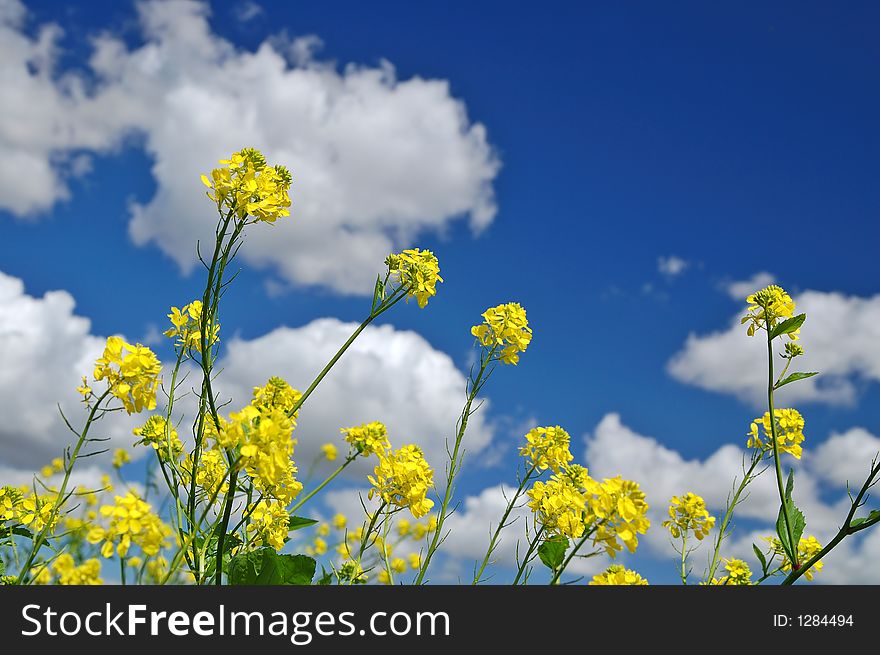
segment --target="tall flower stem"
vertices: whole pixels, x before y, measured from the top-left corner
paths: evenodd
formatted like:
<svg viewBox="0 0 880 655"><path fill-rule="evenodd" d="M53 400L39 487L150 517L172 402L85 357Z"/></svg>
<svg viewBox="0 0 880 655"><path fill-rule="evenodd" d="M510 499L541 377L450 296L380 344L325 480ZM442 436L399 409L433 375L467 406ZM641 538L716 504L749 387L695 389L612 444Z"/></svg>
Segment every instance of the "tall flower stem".
<svg viewBox="0 0 880 655"><path fill-rule="evenodd" d="M768 401L771 431L771 437L777 485L786 532L791 552L788 554L792 562L794 570L798 568L797 555L798 544L794 543L793 532L786 503L783 479L780 461L780 456L778 444L774 403L774 389L775 385L771 328L768 323L766 327L767 335L768 361ZM769 313L769 308L764 311Z"/></svg>
<svg viewBox="0 0 880 655"><path fill-rule="evenodd" d="M530 541L529 546L518 569L517 573L511 586L516 586L524 574L528 564L533 560L533 555L544 532L544 528L542 526L536 533L533 539Z"/></svg>
<svg viewBox="0 0 880 655"><path fill-rule="evenodd" d="M23 583L37 554L44 542L67 496L67 489L73 468L81 449L86 442L90 428L101 404L112 391L109 387L95 402L89 413L85 424L78 436L77 442L65 466L65 474L63 480L43 529L33 538L32 547L16 581L19 585Z"/></svg>
<svg viewBox="0 0 880 655"><path fill-rule="evenodd" d="M521 497L526 485L537 468L537 464L533 464L521 481L515 493L506 508L490 539L490 542L486 554L478 568L475 572L472 585L477 585L480 581L491 556L497 546L497 542L503 529L508 525L507 520L517 501Z"/></svg>
<svg viewBox="0 0 880 655"><path fill-rule="evenodd" d="M449 505L453 494L454 480L460 470L462 462L460 454L462 441L467 428L469 418L472 413L472 405L482 386L487 369L493 359L497 347L493 347L483 359L477 376L472 381L465 405L458 422L458 427L448 469L447 482L438 517L436 530L434 532L414 584L418 585L422 584L433 556L442 540L443 529L445 521L449 514Z"/></svg>

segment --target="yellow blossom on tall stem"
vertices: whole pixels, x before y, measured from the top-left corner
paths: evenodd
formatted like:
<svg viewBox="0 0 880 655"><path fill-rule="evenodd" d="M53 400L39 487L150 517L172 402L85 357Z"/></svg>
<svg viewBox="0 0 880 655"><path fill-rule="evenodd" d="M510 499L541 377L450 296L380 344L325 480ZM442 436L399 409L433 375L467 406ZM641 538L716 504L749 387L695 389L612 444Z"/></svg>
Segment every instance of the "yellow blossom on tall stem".
<svg viewBox="0 0 880 655"><path fill-rule="evenodd" d="M158 377L161 372L161 364L154 353L148 348L139 344L131 345L119 337L111 336L107 341L102 357L97 360L94 372L95 381L106 380L113 395L122 401L127 413L132 414L146 409L152 411L156 406L156 394L158 386Z"/></svg>
<svg viewBox="0 0 880 655"><path fill-rule="evenodd" d="M648 585L648 581L636 572L628 569L620 565L612 565L602 573L595 575L588 584L591 586L626 585L638 586L643 585Z"/></svg>
<svg viewBox="0 0 880 655"><path fill-rule="evenodd" d="M427 463L420 448L414 445L406 445L397 450L379 455L379 464L375 467L373 476L367 476L373 486L370 490L369 497L379 496L385 503L410 510L414 518L419 518L427 514L435 503L426 497L427 492L433 485L433 471Z"/></svg>
<svg viewBox="0 0 880 655"><path fill-rule="evenodd" d="M420 308L425 308L430 297L436 295L436 284L444 282L440 274L438 258L430 251L416 248L402 251L401 253L389 255L386 262L390 273L395 274L400 285L407 289L407 297L415 297Z"/></svg>
<svg viewBox="0 0 880 655"><path fill-rule="evenodd" d="M471 327L471 332L484 348L491 348L497 359L503 363L516 365L519 360L519 354L526 350L532 340L532 330L529 328L525 310L519 303L506 303L486 310L483 314L484 323Z"/></svg>

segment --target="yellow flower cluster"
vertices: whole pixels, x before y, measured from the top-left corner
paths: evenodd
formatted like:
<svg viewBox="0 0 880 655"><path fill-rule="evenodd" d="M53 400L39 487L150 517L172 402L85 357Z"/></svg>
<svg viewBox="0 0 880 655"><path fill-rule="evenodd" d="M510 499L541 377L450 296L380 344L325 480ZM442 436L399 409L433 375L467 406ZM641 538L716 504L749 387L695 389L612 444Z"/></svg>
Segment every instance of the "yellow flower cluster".
<svg viewBox="0 0 880 655"><path fill-rule="evenodd" d="M619 586L623 585L630 586L639 586L648 585L648 581L636 572L625 568L621 565L611 565L607 570L599 574L595 575L589 583L590 586Z"/></svg>
<svg viewBox="0 0 880 655"><path fill-rule="evenodd" d="M662 526L668 529L673 538L677 539L689 532L693 532L695 537L700 541L707 535L716 522L715 517L709 515L703 498L689 491L685 496L672 496L668 510L669 519L663 522Z"/></svg>
<svg viewBox="0 0 880 655"><path fill-rule="evenodd" d="M712 580L710 584L717 585L748 586L752 584L751 580L752 572L747 563L739 559L724 559L727 575L719 579Z"/></svg>
<svg viewBox="0 0 880 655"><path fill-rule="evenodd" d="M247 533L252 533L252 540L261 545L268 545L280 552L288 538L290 517L285 508L285 503L278 501L264 501L258 503L254 508L250 516L250 522L247 527Z"/></svg>
<svg viewBox="0 0 880 655"><path fill-rule="evenodd" d="M425 308L430 297L436 295L436 284L444 281L440 275L439 260L430 250L406 249L398 254L390 254L385 261L390 273L396 274L399 284L407 289L407 298L415 297L420 308Z"/></svg>
<svg viewBox="0 0 880 655"><path fill-rule="evenodd" d="M136 413L146 409L152 411L156 406L156 394L158 386L158 377L161 372L161 364L154 353L148 348L139 344L131 345L119 337L112 336L108 338L102 357L97 360L93 376L96 381L107 380L112 394L122 402L128 414Z"/></svg>
<svg viewBox="0 0 880 655"><path fill-rule="evenodd" d="M529 507L534 512L539 523L551 534L559 534L577 540L584 534L587 524L591 523L593 518L589 513L586 496L583 490L571 480L569 476L562 474L555 474L546 482L537 480L527 494L530 499Z"/></svg>
<svg viewBox="0 0 880 655"><path fill-rule="evenodd" d="M52 564L52 569L58 576L57 584L62 585L100 585L104 582L100 579L101 566L100 560L96 558L91 558L84 561L81 565L77 566L73 557L68 553L63 553L56 558Z"/></svg>
<svg viewBox="0 0 880 655"><path fill-rule="evenodd" d="M329 462L335 461L338 456L338 450L335 444L327 442L321 446L321 452L324 458Z"/></svg>
<svg viewBox="0 0 880 655"><path fill-rule="evenodd" d="M15 519L16 515L16 505L20 502L22 495L21 491L11 486L0 487L0 521L10 521Z"/></svg>
<svg viewBox="0 0 880 655"><path fill-rule="evenodd" d="M40 471L41 477L48 478L56 474L63 472L64 468L64 463L62 458L54 458L49 465L43 466Z"/></svg>
<svg viewBox="0 0 880 655"><path fill-rule="evenodd" d="M795 409L787 408L774 410L778 450L783 453L789 453L797 459L801 459L802 451L801 445L805 437L803 431L805 424L804 417ZM762 417L757 418L751 423L747 444L748 448L759 448L766 451L773 449L771 420L769 411Z"/></svg>
<svg viewBox="0 0 880 655"><path fill-rule="evenodd" d="M132 544L137 544L145 555L151 557L157 555L161 549L169 546L168 538L171 534L171 530L152 510L151 506L132 492L128 492L125 496L114 496L115 504L101 506L100 515L110 520L107 528L96 525L91 528L87 535L88 542L94 544L102 542L101 555L106 558L113 557L114 551L121 557L125 557L129 551Z"/></svg>
<svg viewBox="0 0 880 655"><path fill-rule="evenodd" d="M378 454L379 462L374 471L374 476L367 476L373 486L370 490L369 497L379 496L385 502L398 507L409 509L415 519L426 515L435 504L425 496L433 484L433 471L425 460L421 449L415 445L406 445L397 450Z"/></svg>
<svg viewBox="0 0 880 655"><path fill-rule="evenodd" d="M525 310L519 303L506 303L488 309L482 314L484 322L471 328L472 335L476 337L483 347L496 349L495 357L503 363L516 365L519 360L519 353L525 352L532 338L532 330L529 328Z"/></svg>
<svg viewBox="0 0 880 655"><path fill-rule="evenodd" d="M217 449L209 449L201 452L199 456L195 482L206 494L210 498L226 493L228 486L228 465L222 452ZM193 464L191 455L189 453L181 464L183 481L187 486L191 483Z"/></svg>
<svg viewBox="0 0 880 655"><path fill-rule="evenodd" d="M161 460L166 462L170 460L176 461L179 457L183 450L183 445L174 426L166 421L166 417L155 415L148 418L144 425L133 429L133 434L141 438L136 444L149 445L158 453Z"/></svg>
<svg viewBox="0 0 880 655"><path fill-rule="evenodd" d="M801 538L798 545L798 561L802 564L811 558L822 550L823 546L814 536L810 536ZM777 537L771 537L766 539L770 544L774 555L778 555L782 558L781 570L785 572L791 571L791 563L786 555L781 543ZM818 560L809 570L804 573L804 577L809 581L813 580L814 575L822 570L824 566L822 560Z"/></svg>
<svg viewBox="0 0 880 655"><path fill-rule="evenodd" d="M357 452L367 458L370 454L383 454L390 449L390 444L388 439L386 426L382 422L375 421L358 426L340 429L346 441L352 445Z"/></svg>
<svg viewBox="0 0 880 655"><path fill-rule="evenodd" d="M531 430L525 435L526 445L520 448L519 454L538 470L542 471L549 468L557 473L573 459L570 449L570 436L562 427L556 426L554 427L537 427Z"/></svg>
<svg viewBox="0 0 880 655"><path fill-rule="evenodd" d="M747 331L749 336L753 336L757 329L764 329L771 330L776 326L780 319L785 319L793 317L796 306L795 302L785 290L775 285L771 285L748 296L746 300L748 304L747 315L741 318L741 324L749 323ZM799 330L796 330L788 335L791 340L798 340Z"/></svg>
<svg viewBox="0 0 880 655"><path fill-rule="evenodd" d="M15 520L34 531L39 532L48 527L50 531L55 529L59 518L58 512L53 517L53 509L57 499L57 494L40 494L32 492L27 495L22 495L19 501L15 506Z"/></svg>
<svg viewBox="0 0 880 655"><path fill-rule="evenodd" d="M131 461L129 453L124 449L118 448L114 450L114 451L111 463L114 468L118 469Z"/></svg>
<svg viewBox="0 0 880 655"><path fill-rule="evenodd" d="M261 152L252 148L246 148L232 154L229 160L219 160L225 167L212 170L211 179L203 174L200 179L210 190L206 195L217 204L219 211L229 210L242 220L249 214L261 222L273 223L280 217L289 216L290 198L288 193L293 179L290 173L283 165L269 166Z"/></svg>
<svg viewBox="0 0 880 655"><path fill-rule="evenodd" d="M578 465L568 465L546 482L536 481L527 494L530 499L529 507L536 514L536 519L550 535L556 534L575 539L581 538L588 529L593 529L592 537L593 545L602 547L612 559L625 545L630 552L635 552L638 544L638 534L646 533L651 523L646 516L648 508L644 494L637 483L617 477L604 480L600 483L589 476L587 469Z"/></svg>
<svg viewBox="0 0 880 655"><path fill-rule="evenodd" d="M290 413L301 394L281 378L273 377L262 387L254 387L252 403L238 412L231 413L228 421L221 419L220 430L215 427L213 417L206 417L207 434L216 442L218 454L220 448L237 449L241 459L241 464L248 476L253 480L255 488L265 495L283 501L285 505L294 499L302 489L302 484L296 478L297 468L292 458L296 441L292 436L296 415Z"/></svg>
<svg viewBox="0 0 880 655"><path fill-rule="evenodd" d="M601 544L608 555L614 558L621 549L621 542L625 545L629 552L634 553L638 545L638 534L646 533L651 524L647 517L648 505L638 483L617 476L603 480L599 489L595 490L591 502L591 509L597 520L594 544Z"/></svg>
<svg viewBox="0 0 880 655"><path fill-rule="evenodd" d="M167 337L172 338L177 337L176 346L201 352L202 348L201 339L201 325L203 306L201 300L194 300L181 308L172 305L171 312L167 315L173 327L162 333ZM207 345L210 346L219 341L220 324L214 323L209 327L206 339Z"/></svg>

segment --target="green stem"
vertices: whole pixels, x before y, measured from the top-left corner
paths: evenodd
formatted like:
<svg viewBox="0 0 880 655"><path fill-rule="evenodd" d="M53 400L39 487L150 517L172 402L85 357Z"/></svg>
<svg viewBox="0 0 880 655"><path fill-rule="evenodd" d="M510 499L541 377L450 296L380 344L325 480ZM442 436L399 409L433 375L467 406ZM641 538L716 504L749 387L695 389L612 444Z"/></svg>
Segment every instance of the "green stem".
<svg viewBox="0 0 880 655"><path fill-rule="evenodd" d="M235 467L231 476L227 493L223 517L217 535L217 547L215 557L215 585L219 586L222 584L223 562L223 547L227 529L229 522L236 489L236 485L238 473L238 467Z"/></svg>
<svg viewBox="0 0 880 655"><path fill-rule="evenodd" d="M511 586L516 586L522 577L529 563L531 562L533 554L537 547L538 543L544 532L544 528L542 527L537 532L530 543L526 553L519 567L515 578Z"/></svg>
<svg viewBox="0 0 880 655"><path fill-rule="evenodd" d="M686 566L687 562L687 531L682 532L681 556L680 575L683 585L687 585L687 570Z"/></svg>
<svg viewBox="0 0 880 655"><path fill-rule="evenodd" d="M450 460L446 487L438 517L437 525L414 584L418 585L422 584L434 553L440 544L444 524L448 514L448 508L453 492L453 483L461 464L459 454L461 445L467 426L473 402L481 388L481 383L488 366L492 361L497 346L493 346L481 364L479 372L472 385L459 421L459 426Z"/></svg>
<svg viewBox="0 0 880 655"><path fill-rule="evenodd" d="M311 394L351 345L373 320L392 307L406 295L408 287L402 287L394 292L385 302L373 311L369 315L358 327L325 366L302 395L298 399L286 414L293 417Z"/></svg>
<svg viewBox="0 0 880 655"><path fill-rule="evenodd" d="M497 541L502 531L507 526L506 522L516 502L521 495L527 483L536 469L537 464L533 464L523 478L512 499L508 504L504 513L500 521L491 537L487 552L473 578L472 585L477 585L479 582L492 554L495 550Z"/></svg>
<svg viewBox="0 0 880 655"><path fill-rule="evenodd" d="M768 400L774 463L778 490L786 532L791 551L789 556L794 568L798 568L797 555L798 544L794 543L793 532L785 499L785 495L777 436L774 402L774 374L771 330L769 322L766 326L767 334L769 379L768 386Z"/></svg>
<svg viewBox="0 0 880 655"><path fill-rule="evenodd" d="M19 585L23 583L37 553L44 542L65 498L68 484L73 468L82 446L86 443L89 430L100 405L111 392L110 387L98 398L89 413L84 427L72 452L65 468L65 474L51 511L43 528L33 540L33 545L16 581Z"/></svg>
<svg viewBox="0 0 880 655"><path fill-rule="evenodd" d="M292 515L304 505L309 500L319 492L334 479L350 464L359 456L356 452L355 454L349 455L346 460L319 485L289 510L289 513Z"/></svg>
<svg viewBox="0 0 880 655"><path fill-rule="evenodd" d="M561 566L556 570L549 584L553 585L557 584L559 579L570 563L589 538L593 535L600 525L604 523L606 519L603 519L587 531L570 551L567 555Z"/></svg>
<svg viewBox="0 0 880 655"><path fill-rule="evenodd" d="M732 517L735 507L738 505L740 496L752 479L752 475L758 463L762 460L762 456L756 454L753 456L751 465L736 490L727 508L719 529L712 560L706 578L707 581L712 581L720 563L720 554L722 541L726 533L727 527Z"/></svg>

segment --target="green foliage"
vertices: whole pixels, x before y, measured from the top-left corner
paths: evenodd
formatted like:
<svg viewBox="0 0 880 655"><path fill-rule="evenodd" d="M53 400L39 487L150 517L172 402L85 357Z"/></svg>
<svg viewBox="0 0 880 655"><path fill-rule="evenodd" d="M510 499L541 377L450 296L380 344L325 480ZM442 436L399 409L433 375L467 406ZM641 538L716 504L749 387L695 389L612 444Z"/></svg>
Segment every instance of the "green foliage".
<svg viewBox="0 0 880 655"><path fill-rule="evenodd" d="M818 372L797 372L788 376L775 385L774 389L778 389L792 382L800 380L809 378L819 374Z"/></svg>
<svg viewBox="0 0 880 655"><path fill-rule="evenodd" d="M542 562L550 569L554 571L562 565L568 546L568 539L563 536L555 536L543 542L538 549L538 554Z"/></svg>
<svg viewBox="0 0 880 655"><path fill-rule="evenodd" d="M770 340L782 335L791 333L800 328L806 318L806 314L799 314L780 323L775 326L770 333Z"/></svg>
<svg viewBox="0 0 880 655"><path fill-rule="evenodd" d="M795 505L792 499L794 484L794 472L790 469L786 484L784 502L781 506L776 525L776 530L789 561L796 562L797 548L806 525L804 515ZM789 538L787 524L791 530L791 541ZM788 519L786 523L786 514Z"/></svg>
<svg viewBox="0 0 880 655"><path fill-rule="evenodd" d="M307 585L311 584L316 568L315 560L304 555L277 554L272 548L266 547L258 550L237 555L231 559L229 567L229 580L231 585Z"/></svg>

